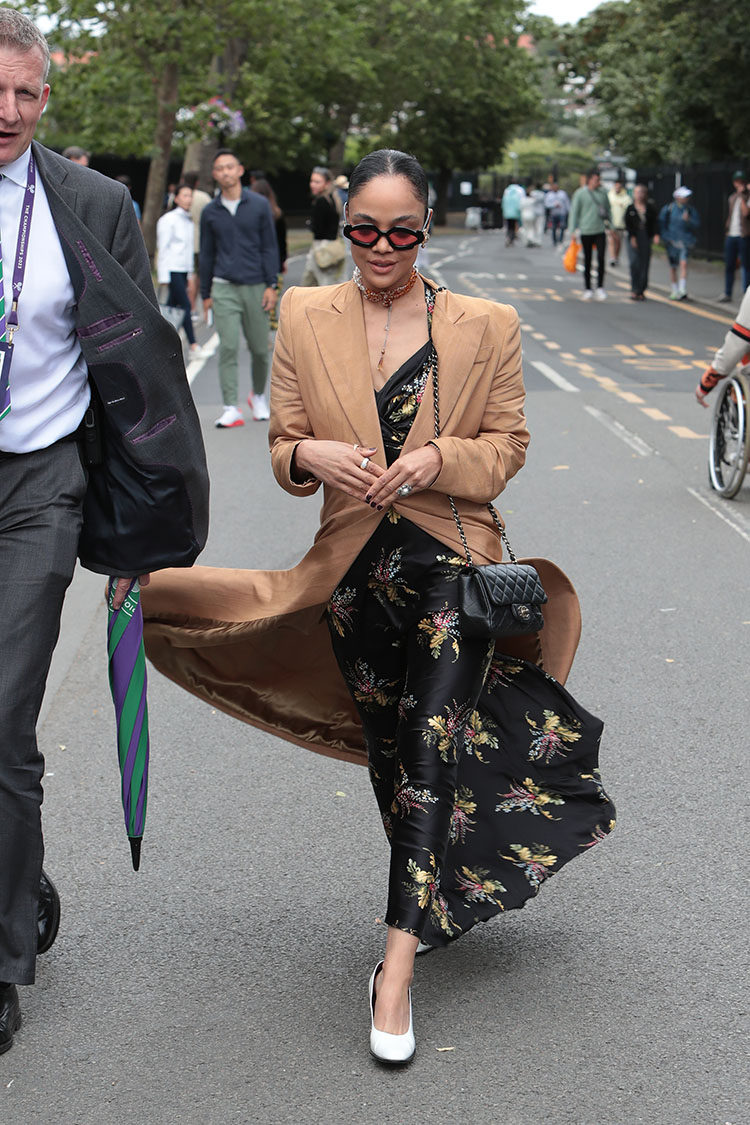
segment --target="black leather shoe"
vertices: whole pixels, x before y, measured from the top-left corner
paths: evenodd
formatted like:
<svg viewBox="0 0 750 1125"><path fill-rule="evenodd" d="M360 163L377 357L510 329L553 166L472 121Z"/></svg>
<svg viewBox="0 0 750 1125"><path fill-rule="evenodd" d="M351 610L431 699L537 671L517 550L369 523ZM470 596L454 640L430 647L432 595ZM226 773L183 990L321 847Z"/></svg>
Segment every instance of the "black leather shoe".
<svg viewBox="0 0 750 1125"><path fill-rule="evenodd" d="M61 908L59 895L54 885L44 870L41 871L38 913L38 938L37 955L42 954L48 951L55 941L59 928Z"/></svg>
<svg viewBox="0 0 750 1125"><path fill-rule="evenodd" d="M20 1029L22 1021L21 1011L17 989L14 984L0 985L0 1055L12 1048L14 1033Z"/></svg>

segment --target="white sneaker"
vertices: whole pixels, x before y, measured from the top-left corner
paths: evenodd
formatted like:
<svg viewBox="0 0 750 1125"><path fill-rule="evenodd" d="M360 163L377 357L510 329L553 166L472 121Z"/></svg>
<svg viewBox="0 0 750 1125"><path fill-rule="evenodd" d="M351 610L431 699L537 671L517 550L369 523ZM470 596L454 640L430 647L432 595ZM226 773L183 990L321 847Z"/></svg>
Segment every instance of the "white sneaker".
<svg viewBox="0 0 750 1125"><path fill-rule="evenodd" d="M229 405L224 408L223 414L215 423L216 428L230 428L244 426L245 422L241 411L235 405Z"/></svg>
<svg viewBox="0 0 750 1125"><path fill-rule="evenodd" d="M270 408L265 394L250 394L248 397L248 403L252 411L253 419L257 421L262 421L270 419Z"/></svg>
<svg viewBox="0 0 750 1125"><path fill-rule="evenodd" d="M585 289L582 296L582 300L586 301L590 301L593 297L593 291L590 289Z"/></svg>
<svg viewBox="0 0 750 1125"><path fill-rule="evenodd" d="M607 299L607 293L605 289L599 286L596 291L595 296L597 300L601 301Z"/></svg>

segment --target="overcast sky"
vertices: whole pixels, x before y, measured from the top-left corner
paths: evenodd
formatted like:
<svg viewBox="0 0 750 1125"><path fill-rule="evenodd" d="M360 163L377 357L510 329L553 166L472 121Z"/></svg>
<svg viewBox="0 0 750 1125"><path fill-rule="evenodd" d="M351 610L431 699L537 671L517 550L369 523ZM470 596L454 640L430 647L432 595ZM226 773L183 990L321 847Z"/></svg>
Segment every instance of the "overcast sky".
<svg viewBox="0 0 750 1125"><path fill-rule="evenodd" d="M536 14L550 16L559 24L576 22L595 8L602 0L531 0L530 10Z"/></svg>

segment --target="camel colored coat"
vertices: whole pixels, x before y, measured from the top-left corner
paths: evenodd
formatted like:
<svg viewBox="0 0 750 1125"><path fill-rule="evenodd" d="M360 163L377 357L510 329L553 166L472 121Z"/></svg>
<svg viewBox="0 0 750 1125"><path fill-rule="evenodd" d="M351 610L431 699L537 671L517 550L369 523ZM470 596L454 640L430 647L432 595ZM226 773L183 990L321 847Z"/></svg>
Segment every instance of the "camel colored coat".
<svg viewBox="0 0 750 1125"><path fill-rule="evenodd" d="M360 722L333 655L324 613L330 595L385 515L333 488L324 487L321 525L309 553L290 571L249 571L203 567L159 572L142 594L147 654L159 670L213 705L260 728L316 751L365 764L366 754ZM501 560L501 540L487 507L524 463L528 434L525 423L519 322L515 310L489 301L442 292L436 298L432 331L439 362L441 435L437 440L444 466L431 488L398 501L397 511L459 554L463 551L446 495L454 495L476 563ZM310 437L375 447L374 460L387 467L370 372L361 296L352 281L337 286L290 289L284 297L272 369L270 440L273 471L280 485L295 496L313 495L321 482L294 483L289 469L297 442ZM548 597L542 634L505 643L502 648L534 659L542 647L546 669L563 682L571 665L581 627L577 599L568 580L553 564L539 564ZM404 454L434 439L433 400L430 382L404 447Z"/></svg>

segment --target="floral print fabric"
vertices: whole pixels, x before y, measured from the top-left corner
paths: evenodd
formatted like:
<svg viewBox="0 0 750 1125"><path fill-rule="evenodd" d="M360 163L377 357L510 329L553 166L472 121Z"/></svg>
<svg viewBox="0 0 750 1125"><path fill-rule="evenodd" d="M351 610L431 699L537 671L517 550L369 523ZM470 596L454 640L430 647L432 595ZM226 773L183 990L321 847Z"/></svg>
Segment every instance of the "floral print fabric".
<svg viewBox="0 0 750 1125"><path fill-rule="evenodd" d="M454 580L463 560L449 555L443 545L401 516L385 517L331 598L328 619L335 655L361 716L368 750L370 775L391 849L386 923L416 934L431 945L444 945L483 919L523 905L561 866L605 837L614 826L615 810L598 777L598 751L603 723L583 710L563 687L534 665L496 653L493 642L461 637Z"/></svg>

